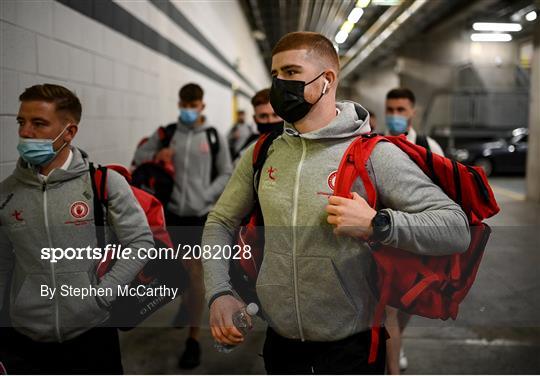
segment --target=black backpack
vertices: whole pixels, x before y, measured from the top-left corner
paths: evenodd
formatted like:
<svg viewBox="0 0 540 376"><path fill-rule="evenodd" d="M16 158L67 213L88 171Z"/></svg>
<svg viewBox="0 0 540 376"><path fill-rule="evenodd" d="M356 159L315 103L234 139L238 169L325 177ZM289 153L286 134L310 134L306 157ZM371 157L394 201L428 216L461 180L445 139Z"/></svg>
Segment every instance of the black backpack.
<svg viewBox="0 0 540 376"><path fill-rule="evenodd" d="M132 174L132 185L154 195L165 208L170 200L174 185L174 171L172 166L168 166L152 161L148 161L136 167ZM217 173L216 161L220 146L218 134L216 128L210 127L205 130L210 148L212 160L211 175L211 182L217 177ZM168 148L176 130L177 123L172 123L164 127L159 127L158 132L160 140L160 149Z"/></svg>
<svg viewBox="0 0 540 376"><path fill-rule="evenodd" d="M417 135L416 141L415 144L421 146L425 148L426 150L431 151L431 148L428 141L427 136L423 135Z"/></svg>
<svg viewBox="0 0 540 376"><path fill-rule="evenodd" d="M249 137L242 145L239 149L238 152L234 152L233 148L231 146L230 150L231 156L233 161L237 159L243 151L253 143L259 138L260 134L254 133L252 133Z"/></svg>

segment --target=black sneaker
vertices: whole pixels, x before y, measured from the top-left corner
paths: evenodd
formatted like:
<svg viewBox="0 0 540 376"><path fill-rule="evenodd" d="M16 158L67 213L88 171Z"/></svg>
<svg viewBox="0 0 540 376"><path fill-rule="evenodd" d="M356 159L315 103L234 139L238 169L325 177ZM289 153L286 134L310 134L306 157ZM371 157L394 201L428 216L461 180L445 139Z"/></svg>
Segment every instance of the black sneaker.
<svg viewBox="0 0 540 376"><path fill-rule="evenodd" d="M178 364L180 368L185 369L192 369L200 365L200 352L201 354L200 347L198 341L192 338L188 338L186 342L186 347L183 354L180 358Z"/></svg>

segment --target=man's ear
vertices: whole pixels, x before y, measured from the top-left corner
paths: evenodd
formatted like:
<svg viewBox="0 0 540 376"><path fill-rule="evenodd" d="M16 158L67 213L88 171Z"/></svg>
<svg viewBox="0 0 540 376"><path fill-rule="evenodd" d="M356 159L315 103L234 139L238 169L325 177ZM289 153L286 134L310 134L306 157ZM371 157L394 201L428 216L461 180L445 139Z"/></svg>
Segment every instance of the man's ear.
<svg viewBox="0 0 540 376"><path fill-rule="evenodd" d="M203 101L202 105L201 112L204 111L204 110L206 106L206 105Z"/></svg>
<svg viewBox="0 0 540 376"><path fill-rule="evenodd" d="M333 88L335 89L337 85L337 73L333 70L328 70L323 76L326 81L328 81L326 92Z"/></svg>
<svg viewBox="0 0 540 376"><path fill-rule="evenodd" d="M77 133L78 131L78 125L74 123L72 124L70 124L66 129L64 133L64 142L69 143L71 142Z"/></svg>

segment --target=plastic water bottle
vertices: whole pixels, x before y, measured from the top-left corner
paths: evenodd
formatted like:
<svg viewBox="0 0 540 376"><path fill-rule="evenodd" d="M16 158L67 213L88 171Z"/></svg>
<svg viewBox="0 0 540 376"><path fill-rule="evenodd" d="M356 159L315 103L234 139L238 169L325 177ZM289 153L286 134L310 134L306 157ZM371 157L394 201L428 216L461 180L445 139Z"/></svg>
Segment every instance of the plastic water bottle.
<svg viewBox="0 0 540 376"><path fill-rule="evenodd" d="M258 312L259 308L256 303L250 303L246 307L239 310L233 314L232 320L235 327L245 336L248 332L250 328L248 316L253 318ZM223 344L215 341L214 346L217 351L224 353L230 353L235 349L236 345Z"/></svg>

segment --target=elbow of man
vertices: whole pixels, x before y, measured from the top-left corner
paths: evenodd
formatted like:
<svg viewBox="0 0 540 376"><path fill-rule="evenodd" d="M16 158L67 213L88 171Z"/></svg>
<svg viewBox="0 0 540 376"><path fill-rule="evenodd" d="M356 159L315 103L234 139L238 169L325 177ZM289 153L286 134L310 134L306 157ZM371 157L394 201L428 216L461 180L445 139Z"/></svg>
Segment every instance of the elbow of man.
<svg viewBox="0 0 540 376"><path fill-rule="evenodd" d="M451 231L448 232L453 235L449 239L451 248L453 249L453 253L464 253L468 250L470 243L471 239L469 223L467 217L463 211L459 210L460 211L455 212L455 219L451 225Z"/></svg>

